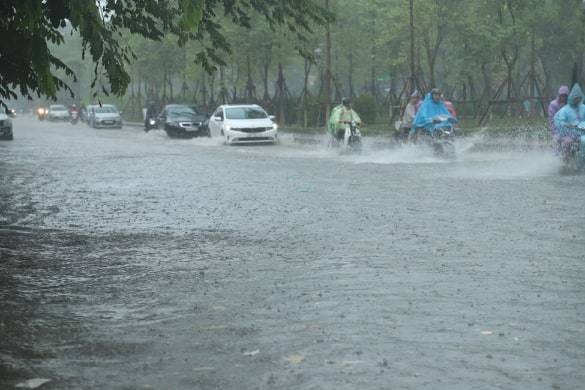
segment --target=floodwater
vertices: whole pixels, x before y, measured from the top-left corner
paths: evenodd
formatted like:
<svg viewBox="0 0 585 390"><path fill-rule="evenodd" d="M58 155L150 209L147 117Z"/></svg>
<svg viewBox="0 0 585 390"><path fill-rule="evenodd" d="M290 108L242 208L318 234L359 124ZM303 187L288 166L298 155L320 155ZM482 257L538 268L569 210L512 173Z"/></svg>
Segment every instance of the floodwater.
<svg viewBox="0 0 585 390"><path fill-rule="evenodd" d="M0 389L10 389L33 378L47 379L43 389L585 389L585 235L583 206L585 179L584 175L560 175L556 158L541 150L474 151L475 139L460 141L458 159L444 162L417 148L390 149L383 139L368 140L361 155L342 155L318 143L300 143L285 134L279 146L227 147L215 138L188 141L168 140L159 130L146 134L139 128L97 131L81 125L43 123L24 116L14 121L15 141L0 143Z"/></svg>

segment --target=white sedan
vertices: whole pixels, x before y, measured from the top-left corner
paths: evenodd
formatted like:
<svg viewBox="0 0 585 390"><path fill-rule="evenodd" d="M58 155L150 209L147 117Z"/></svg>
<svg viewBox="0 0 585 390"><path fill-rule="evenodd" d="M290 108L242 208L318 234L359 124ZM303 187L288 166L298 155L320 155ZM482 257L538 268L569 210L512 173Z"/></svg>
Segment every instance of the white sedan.
<svg viewBox="0 0 585 390"><path fill-rule="evenodd" d="M47 115L47 119L51 121L57 121L59 120L66 121L70 119L70 114L67 108L63 105L50 105L48 111Z"/></svg>
<svg viewBox="0 0 585 390"><path fill-rule="evenodd" d="M226 144L245 143L276 143L278 136L277 124L273 122L274 117L268 115L264 109L257 105L222 105L214 112L209 121L210 131L214 134L218 134L225 138Z"/></svg>

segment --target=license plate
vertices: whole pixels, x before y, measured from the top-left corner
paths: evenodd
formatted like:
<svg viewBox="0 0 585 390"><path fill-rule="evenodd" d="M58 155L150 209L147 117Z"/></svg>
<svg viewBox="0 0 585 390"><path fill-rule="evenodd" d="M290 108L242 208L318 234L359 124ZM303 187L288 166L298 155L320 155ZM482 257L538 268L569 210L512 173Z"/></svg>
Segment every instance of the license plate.
<svg viewBox="0 0 585 390"><path fill-rule="evenodd" d="M115 123L112 121L105 121L102 123L107 124L109 125Z"/></svg>

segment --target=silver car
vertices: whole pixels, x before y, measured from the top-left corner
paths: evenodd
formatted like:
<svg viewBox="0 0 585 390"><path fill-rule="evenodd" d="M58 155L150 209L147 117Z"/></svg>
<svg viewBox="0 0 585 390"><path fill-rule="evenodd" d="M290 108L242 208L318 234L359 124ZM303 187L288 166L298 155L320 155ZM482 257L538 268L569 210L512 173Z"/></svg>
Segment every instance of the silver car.
<svg viewBox="0 0 585 390"><path fill-rule="evenodd" d="M110 104L104 104L100 106L96 105L88 106L88 124L93 128L122 128L122 120L119 112L115 106Z"/></svg>
<svg viewBox="0 0 585 390"><path fill-rule="evenodd" d="M60 120L67 121L70 119L70 115L68 109L63 105L50 105L48 111L47 115L47 119L51 121L55 121Z"/></svg>

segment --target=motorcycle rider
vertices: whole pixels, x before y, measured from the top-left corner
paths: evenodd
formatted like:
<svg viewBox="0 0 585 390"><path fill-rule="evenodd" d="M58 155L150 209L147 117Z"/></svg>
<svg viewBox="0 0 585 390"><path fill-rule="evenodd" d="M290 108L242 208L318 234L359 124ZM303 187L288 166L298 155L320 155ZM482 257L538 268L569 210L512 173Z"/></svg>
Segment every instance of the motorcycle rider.
<svg viewBox="0 0 585 390"><path fill-rule="evenodd" d="M555 100L551 101L548 107L548 126L550 134L554 137L555 129L554 118L557 112L567 104L568 97L569 93L569 89L567 85L563 85L559 88L557 97Z"/></svg>
<svg viewBox="0 0 585 390"><path fill-rule="evenodd" d="M352 102L350 98L344 97L342 100L342 104L334 108L331 113L328 124L331 135L337 142L343 141L347 124L347 122L355 121L361 127L361 120L358 114L352 109Z"/></svg>
<svg viewBox="0 0 585 390"><path fill-rule="evenodd" d="M450 126L457 121L449 111L442 98L442 93L440 89L434 88L427 94L418 111L414 119L412 127L410 131L409 138L414 141L421 133L432 132L437 127L443 127ZM442 115L448 119L446 120L441 120Z"/></svg>
<svg viewBox="0 0 585 390"><path fill-rule="evenodd" d="M456 109L454 105L451 101L447 99L444 93L442 95L442 99L445 104L445 105L453 118L457 119L457 113Z"/></svg>
<svg viewBox="0 0 585 390"><path fill-rule="evenodd" d="M79 118L79 110L76 104L74 102L69 108L68 110L71 123L76 124Z"/></svg>
<svg viewBox="0 0 585 390"><path fill-rule="evenodd" d="M150 123L149 123L151 118L156 118L157 114L156 105L152 102L151 101L147 108L145 117L145 121L144 125L146 130L150 129L151 127Z"/></svg>
<svg viewBox="0 0 585 390"><path fill-rule="evenodd" d="M417 90L411 94L409 102L406 107L402 117L398 135L399 139L405 139L408 135L412 128L414 119L417 113L418 108L420 100L420 96Z"/></svg>
<svg viewBox="0 0 585 390"><path fill-rule="evenodd" d="M69 113L72 114L74 112L79 113L79 111L76 104L74 102L69 108Z"/></svg>
<svg viewBox="0 0 585 390"><path fill-rule="evenodd" d="M577 129L578 124L585 121L585 108L583 91L577 82L571 90L566 105L558 111L554 117L555 131L553 142L556 149L565 158L569 157L570 152L574 147L579 147L580 139L580 133Z"/></svg>

